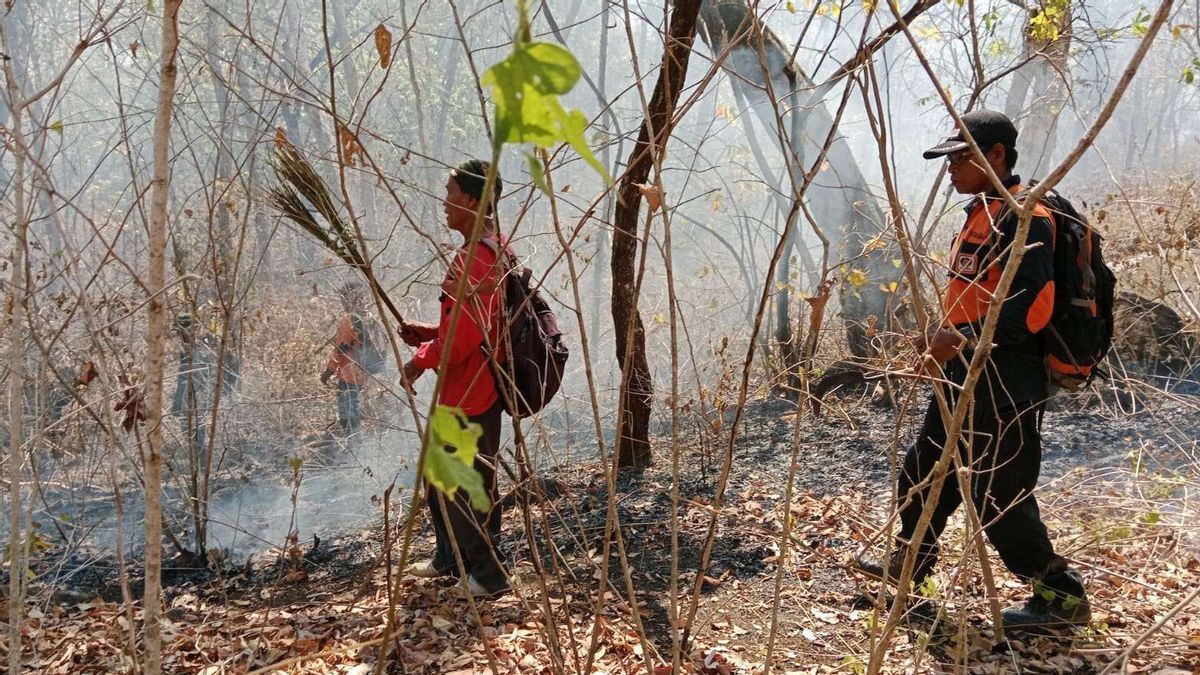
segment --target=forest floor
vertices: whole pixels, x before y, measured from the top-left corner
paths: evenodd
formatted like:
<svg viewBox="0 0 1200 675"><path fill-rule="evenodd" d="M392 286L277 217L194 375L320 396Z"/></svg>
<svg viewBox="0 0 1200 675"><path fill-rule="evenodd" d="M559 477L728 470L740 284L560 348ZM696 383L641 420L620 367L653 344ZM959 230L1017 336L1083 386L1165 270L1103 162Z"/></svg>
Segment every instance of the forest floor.
<svg viewBox="0 0 1200 675"><path fill-rule="evenodd" d="M820 421L805 416L797 429L794 403L772 397L747 405L732 460L726 502L717 510L711 502L719 477L728 423L717 425L711 442L680 448L677 603L686 610L713 515L717 532L688 637L692 673L752 673L769 660L776 673L863 673L871 650L874 590L847 571L851 560L866 549L881 552L898 442L910 438L918 415L907 415L897 437L892 411L869 401L847 400L828 408ZM1200 583L1200 508L1195 500L1200 470L1200 420L1195 403L1162 395L1128 411L1086 399L1063 401L1045 416L1045 459L1038 497L1058 550L1071 559L1087 579L1094 610L1092 625L1064 633L1010 635L1006 650L997 648L977 563L961 565L963 530L947 532L943 566L932 591L937 619L910 618L897 631L883 672L1042 673L1098 673L1165 617ZM502 545L514 562L514 592L500 600L472 603L456 598L453 581L402 579L395 601L397 631L390 672L439 673L671 672L661 656L671 652L671 456L669 439L658 440L655 466L639 475L622 475L615 500L639 612L631 613L616 545L607 571L600 569L608 501L599 465L580 465L555 478L560 493L529 510L534 536L526 537L521 509L508 510ZM325 541L300 542L219 574L186 568L167 573L166 672L213 675L269 669L297 673L371 673L388 613L388 570L380 526ZM112 574L63 597L34 582L22 631L30 673L104 673L128 670L129 625L141 612L123 605ZM1193 602L1159 627L1130 658L1125 672L1200 673L1200 606ZM1029 594L992 555L1002 605L1020 603ZM793 447L797 447L789 551L780 556L787 480ZM417 558L432 548L427 526L415 542ZM604 607L597 615L597 579L608 573ZM533 538L546 573L536 573L527 543ZM132 570L132 593L141 594L137 570Z"/></svg>

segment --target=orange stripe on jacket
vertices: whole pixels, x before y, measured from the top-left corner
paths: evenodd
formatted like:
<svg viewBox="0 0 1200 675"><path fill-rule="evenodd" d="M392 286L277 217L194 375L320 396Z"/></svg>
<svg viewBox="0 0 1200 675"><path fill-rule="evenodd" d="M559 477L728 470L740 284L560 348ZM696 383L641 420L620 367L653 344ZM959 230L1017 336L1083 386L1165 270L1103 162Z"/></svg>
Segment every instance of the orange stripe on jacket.
<svg viewBox="0 0 1200 675"><path fill-rule="evenodd" d="M1005 218L1005 202L997 197L987 197L976 201L963 226L952 245L949 262L949 282L943 300L945 322L950 325L972 324L983 320L997 288L1003 271L1000 260L1004 252L998 246L999 239L998 218ZM1054 301L1054 286L1051 280L1039 290L1026 315L1026 325L1031 333L1038 333L1048 324L1052 314ZM1039 203L1034 210L1034 216L1048 219L1053 226L1054 220L1051 212ZM1018 194L1023 186L1017 185L1009 189L1011 194Z"/></svg>

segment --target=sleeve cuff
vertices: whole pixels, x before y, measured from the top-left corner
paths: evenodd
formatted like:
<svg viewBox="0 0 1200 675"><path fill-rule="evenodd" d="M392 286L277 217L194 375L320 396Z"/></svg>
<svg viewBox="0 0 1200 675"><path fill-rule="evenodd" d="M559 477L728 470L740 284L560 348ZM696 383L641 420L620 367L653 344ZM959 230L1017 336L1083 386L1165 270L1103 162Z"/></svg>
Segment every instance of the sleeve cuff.
<svg viewBox="0 0 1200 675"><path fill-rule="evenodd" d="M439 357L436 353L435 345L435 341L423 342L415 353L412 360L415 365L427 370L437 368Z"/></svg>

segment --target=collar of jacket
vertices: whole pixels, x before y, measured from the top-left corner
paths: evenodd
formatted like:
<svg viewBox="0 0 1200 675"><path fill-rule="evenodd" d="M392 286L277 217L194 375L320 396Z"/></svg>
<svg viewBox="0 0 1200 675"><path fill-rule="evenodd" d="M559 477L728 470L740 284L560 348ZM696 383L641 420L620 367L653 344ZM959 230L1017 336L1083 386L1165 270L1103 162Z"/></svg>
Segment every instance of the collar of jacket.
<svg viewBox="0 0 1200 675"><path fill-rule="evenodd" d="M1000 195L993 189L989 189L989 191L981 197L977 195L975 198L968 202L964 209L968 216L974 211L974 209L986 200L992 200L999 199ZM1020 185L1022 181L1019 175L1014 174L1002 180L1002 184L1005 188L1010 190L1014 187Z"/></svg>

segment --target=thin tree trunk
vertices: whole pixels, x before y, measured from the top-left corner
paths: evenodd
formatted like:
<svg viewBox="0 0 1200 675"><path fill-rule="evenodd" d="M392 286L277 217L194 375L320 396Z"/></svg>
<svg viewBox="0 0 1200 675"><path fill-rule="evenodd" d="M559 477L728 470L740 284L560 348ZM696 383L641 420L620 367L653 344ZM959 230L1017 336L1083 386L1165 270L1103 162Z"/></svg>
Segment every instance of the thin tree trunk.
<svg viewBox="0 0 1200 675"><path fill-rule="evenodd" d="M24 332L27 297L28 264L26 256L29 221L25 183L26 145L23 133L23 108L19 103L13 109L11 133L15 140L14 203L15 210L13 263L11 271L7 333L9 350L8 355L9 476L10 528L8 551L10 562L8 597L8 663L10 675L21 674L21 627L24 571L22 536L21 501L24 400ZM16 82L9 78L8 89L10 102L21 100Z"/></svg>
<svg viewBox="0 0 1200 675"><path fill-rule="evenodd" d="M1056 146L1058 119L1066 102L1067 85L1065 79L1069 74L1069 55L1072 36L1072 5L1066 1L1055 19L1055 36L1040 36L1035 34L1033 21L1041 10L1031 10L1027 16L1024 34L1024 57L1030 61L1016 71L1005 102L1005 113L1020 124L1021 131L1017 149L1022 159L1020 165L1026 167L1022 172L1031 177L1038 176L1051 165Z"/></svg>
<svg viewBox="0 0 1200 675"><path fill-rule="evenodd" d="M407 14L407 0L400 0L400 17L405 35L403 39L410 82L413 93L413 101L412 106L415 112L417 125L417 142L419 151L423 155L428 155L428 150L423 107L419 82L416 71L412 42L415 33L409 31L410 26Z"/></svg>
<svg viewBox="0 0 1200 675"><path fill-rule="evenodd" d="M612 278L611 310L614 322L617 359L623 369L620 393L623 413L619 420L615 454L618 466L648 466L652 460L648 436L653 386L646 357L644 328L634 295L639 216L641 201L640 185L645 183L657 157L661 157L671 132L671 120L686 77L701 0L678 0L671 10L667 40L658 79L636 144L627 163L627 171L620 185L615 215L611 262Z"/></svg>
<svg viewBox="0 0 1200 675"><path fill-rule="evenodd" d="M10 560L8 594L8 668L10 675L21 674L21 634L24 571L21 485L22 481L22 459L24 408L25 327L29 276L27 259L29 220L25 179L27 144L24 134L24 114L26 103L22 89L24 81L23 60L5 58L6 97L5 108L11 115L8 126L14 152L14 172L12 176L14 219L13 228L14 240L6 322L8 381L8 450L10 517L7 551ZM19 8L4 18L3 47L8 54L22 51L24 30L21 19L25 16L24 8Z"/></svg>
<svg viewBox="0 0 1200 675"><path fill-rule="evenodd" d="M304 43L303 26L300 15L298 0L286 0L282 9L281 45L283 69L281 87L289 87L299 79L299 75L304 69L300 66L303 62L299 46ZM299 106L291 101L290 97L284 96L281 101L281 115L285 122L287 134L292 143L300 144L303 140L299 117Z"/></svg>
<svg viewBox="0 0 1200 675"><path fill-rule="evenodd" d="M595 344L600 344L601 331L599 323L602 315L600 305L602 301L604 282L603 273L609 246L607 225L611 222L615 205L612 190L604 198L603 209L603 219L605 226L598 229L597 235L597 250L594 259L590 261L592 268L592 282L590 291L593 299L589 329L589 340ZM600 14L601 24L597 84L601 97L606 99L608 94L607 87L609 32L609 15L606 11ZM611 128L608 115L601 115L600 125L606 137L600 151L600 160L613 176L618 174L616 167L612 165L610 134L619 133L618 129Z"/></svg>
<svg viewBox="0 0 1200 675"><path fill-rule="evenodd" d="M213 280L216 296L222 300L233 293L226 280L232 275L231 230L231 215L230 206L234 169L232 148L236 115L233 98L230 94L229 73L220 57L220 26L218 13L211 12L207 28L207 47L206 62L212 77L214 95L218 110L218 132L209 218L209 235L213 258ZM195 413L199 408L196 393L193 386L193 375L188 374L188 396L185 438L188 445L189 485L196 555L203 557L207 549L207 490L202 487L208 485L206 447L197 442L196 426L208 424Z"/></svg>
<svg viewBox="0 0 1200 675"><path fill-rule="evenodd" d="M153 136L153 176L149 217L149 264L147 290L150 295L148 307L147 362L146 397L148 436L145 452L145 573L144 620L145 674L160 675L162 666L161 621L162 506L161 502L163 429L162 424L163 382L167 317L164 299L167 232L167 206L169 183L169 145L177 74L178 16L182 0L166 0L164 6L160 79Z"/></svg>
<svg viewBox="0 0 1200 675"><path fill-rule="evenodd" d="M777 172L771 168L759 141L751 115L741 115L744 134L764 180L772 191L776 214L783 219L788 230L788 239L776 273L775 313L776 319L774 337L780 356L782 369L787 375L789 386L798 389L801 384L798 369L800 358L798 336L793 336L790 309L792 273L791 258L796 252L800 256L800 272L815 287L820 280L813 274L817 268L799 236L799 230L794 219L787 223L787 216L792 209L784 197L783 185ZM742 107L749 107L749 103L737 88L733 88L735 98ZM756 307L750 303L747 318L752 323Z"/></svg>
<svg viewBox="0 0 1200 675"><path fill-rule="evenodd" d="M446 40L442 47L443 51L442 67L443 77L437 118L433 135L433 148L444 148L448 116L454 100L454 88L457 82L459 67L459 50L454 47L452 41Z"/></svg>

